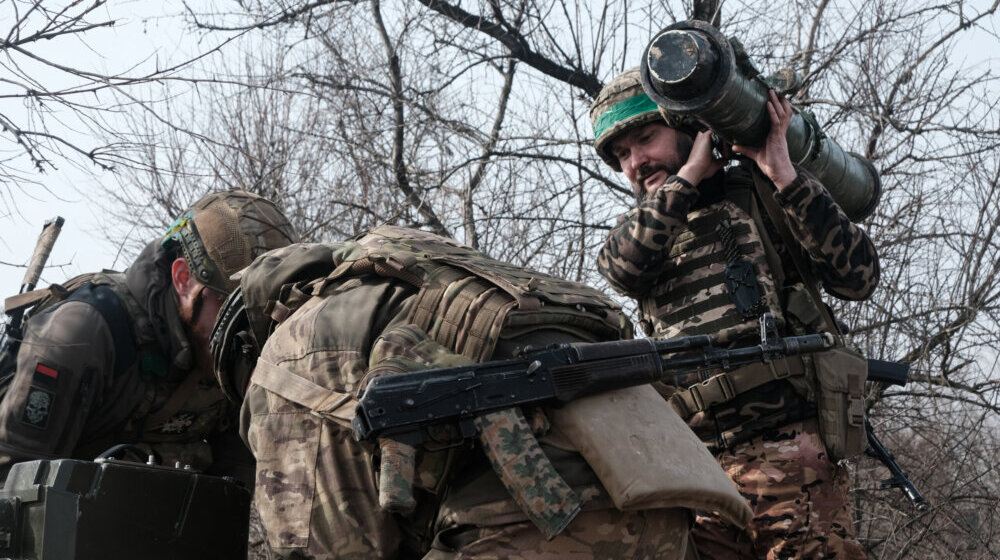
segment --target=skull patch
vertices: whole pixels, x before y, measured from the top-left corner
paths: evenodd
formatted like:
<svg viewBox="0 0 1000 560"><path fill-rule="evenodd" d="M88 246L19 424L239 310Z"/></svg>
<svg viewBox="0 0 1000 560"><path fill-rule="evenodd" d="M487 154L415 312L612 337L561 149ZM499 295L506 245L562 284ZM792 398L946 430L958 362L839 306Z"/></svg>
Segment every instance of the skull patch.
<svg viewBox="0 0 1000 560"><path fill-rule="evenodd" d="M31 387L27 397L25 407L22 416L22 422L35 427L45 429L47 426L55 394L36 387Z"/></svg>

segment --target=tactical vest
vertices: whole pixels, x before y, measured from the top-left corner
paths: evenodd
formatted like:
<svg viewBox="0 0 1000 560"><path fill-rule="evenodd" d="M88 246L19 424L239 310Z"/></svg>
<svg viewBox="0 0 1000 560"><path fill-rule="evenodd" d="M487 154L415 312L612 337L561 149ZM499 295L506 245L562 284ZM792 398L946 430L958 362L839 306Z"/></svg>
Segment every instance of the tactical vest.
<svg viewBox="0 0 1000 560"><path fill-rule="evenodd" d="M727 199L710 206L689 212L685 227L681 230L669 252L669 266L653 288L640 302L640 311L644 327L649 326L654 336L661 338L708 334L722 344L759 331L758 316L769 311L779 323L783 322L784 315L760 226L743 207L732 200Z"/></svg>
<svg viewBox="0 0 1000 560"><path fill-rule="evenodd" d="M529 332L542 326L567 332L587 341L608 340L631 337L631 326L615 302L593 288L491 259L471 248L435 234L393 226L382 226L341 245L334 253L333 270L323 278L283 285L277 297L269 302L265 311L268 318L280 322L309 298L320 295L333 283L368 274L396 278L414 286L418 290L406 321L418 326L444 347L473 360L482 361L491 355L499 339Z"/></svg>
<svg viewBox="0 0 1000 560"><path fill-rule="evenodd" d="M769 310L779 327L792 335L828 331L837 335L840 331L818 297L816 290L807 288L803 282L812 282L808 259L793 247L787 247L795 269L804 277L789 283L758 203L777 219L783 219L774 201L756 199L773 195L761 175L754 178L741 169L728 175L724 200L691 212L669 253L672 264L654 288L639 304L643 323L660 337L708 334L722 344L759 333L758 316ZM830 453L842 458L858 452L860 420L856 412L862 401L864 367L845 367L838 371L823 371L819 380L812 356L803 356L746 366L735 371L720 373L706 379L694 374L683 384L689 387L668 397L680 417L690 421L697 413L708 412L709 418L698 418L692 428L713 451L734 446L767 430L820 413L821 430ZM851 354L840 347L823 355ZM794 241L775 224L786 244ZM845 358L842 362L857 366L858 361Z"/></svg>
<svg viewBox="0 0 1000 560"><path fill-rule="evenodd" d="M331 285L339 286L358 276L373 275L397 279L416 287L405 322L418 326L438 344L475 362L490 358L500 339L524 335L538 329L564 331L583 341L611 340L632 336L631 327L617 304L600 292L586 286L490 259L473 249L434 234L391 226L382 226L349 242L331 247L333 270L323 277L284 284L264 308L264 316L280 323L310 298L322 295ZM348 427L354 412L351 395L337 394L280 368L258 362L253 382L289 400L311 408L315 414ZM517 496L525 490L519 480L501 479L509 494L522 505L522 510L549 537L559 533L581 505L572 488L556 474L548 495L556 498L546 502L535 500L528 506ZM509 472L533 473L553 468L549 459L543 454L532 436L526 441L493 440L496 445L484 444L484 449L492 461L514 466ZM419 486L433 493L441 489L432 487L446 479L450 461L438 452L428 465L417 465ZM245 280L243 290L249 317L258 303L252 302L254 289ZM286 270L297 272L315 268L307 263L288 263ZM314 258L323 251L300 251L301 257ZM577 504L557 513L551 510L558 504ZM257 333L271 329L258 325L250 327ZM289 259L295 259L294 247L289 249ZM277 281L267 277L272 291ZM386 501L400 501L382 495Z"/></svg>

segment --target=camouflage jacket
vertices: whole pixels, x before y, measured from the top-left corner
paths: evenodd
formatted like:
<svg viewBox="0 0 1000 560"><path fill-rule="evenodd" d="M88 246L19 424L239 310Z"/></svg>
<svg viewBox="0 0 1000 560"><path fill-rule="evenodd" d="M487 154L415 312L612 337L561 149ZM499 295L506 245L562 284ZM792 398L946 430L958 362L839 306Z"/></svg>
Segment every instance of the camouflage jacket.
<svg viewBox="0 0 1000 560"><path fill-rule="evenodd" d="M718 276L726 265L725 244L710 236L713 232L697 228L716 227L720 214L731 223L739 244L736 249L753 262L768 307L781 319L788 298L782 290L800 282L789 252L758 202L750 202L758 208L745 212L726 198L732 184L751 184L747 173L737 167L707 180L697 188L674 176L617 222L598 256L598 270L618 292L639 300L645 331L658 336L700 334L694 324L721 318L705 315L733 315L737 310L724 301L729 297L720 281L712 283L707 276ZM808 258L811 269L826 292L841 299L862 300L871 295L879 280L879 266L875 248L863 230L848 219L820 183L808 172L799 168L796 180L784 190L773 194L796 241ZM768 259L756 226L763 220L781 264ZM703 334L717 334L735 322L722 322ZM750 330L737 328L732 337L752 332L754 322L749 320ZM698 220L714 215L716 220L702 226ZM712 306L706 300L718 298L718 303ZM659 297L649 302L651 293ZM750 215L757 212L757 221Z"/></svg>
<svg viewBox="0 0 1000 560"><path fill-rule="evenodd" d="M35 459L70 458L91 459L117 443L139 444L159 454L165 463L181 462L202 470L211 466L213 445L239 451L235 432L230 410L210 372L192 371L190 344L179 318L160 245L153 241L126 273L100 273L64 300L31 316L25 325L23 342L17 356L17 369L8 392L0 406L0 470L4 475L13 463ZM204 378L191 380L182 402L167 404L190 374ZM102 310L114 305L125 320L109 321L107 311L99 311L96 298L103 298ZM249 464L249 456L243 451L244 462Z"/></svg>
<svg viewBox="0 0 1000 560"><path fill-rule="evenodd" d="M406 321L418 297L418 289L402 280L367 273L327 283L280 322L264 344L241 409L240 431L257 460L255 503L272 549L283 558L395 558L415 556L449 558L458 555L520 558L545 553L556 555L572 552L583 558L673 557L687 529L687 520L677 523L666 510L617 512L591 469L578 453L553 444L545 436L547 425L544 413L525 411L529 422L516 429L531 429L539 438L542 450L560 474L585 503L582 512L553 540L547 541L505 489L482 449L459 443L447 429L431 435L438 450L422 447L406 462L414 473L414 502L404 512L381 503L380 485L389 484L379 472L386 460L385 448L355 441L352 430L264 387L262 369L279 368L289 381L350 395L364 387L370 377L429 367L468 363ZM552 331L537 331L528 338L503 329L493 358L508 356L524 343L567 342L574 338ZM265 256L244 272L242 283L246 294L258 268L265 269ZM635 535L631 527L644 528ZM512 429L507 437L518 438Z"/></svg>
<svg viewBox="0 0 1000 560"><path fill-rule="evenodd" d="M652 195L619 220L598 256L598 269L617 291L638 299L643 330L658 338L708 333L722 345L745 337L755 338L758 327L754 317L741 314L728 287L724 281L730 263L740 259L748 261L761 297L752 312L771 311L784 331L795 334L828 330L814 304L800 305L804 297L812 300L799 277L790 253L752 192L753 184L749 174L738 167L705 181L697 189L678 177L671 177ZM800 169L796 180L783 191L773 195L794 238L808 258L812 272L828 293L843 299L864 299L870 295L879 280L877 253L867 235L847 218L815 177ZM799 377L761 385L687 419L694 432L715 451L787 423L815 415L809 385ZM678 384L686 388L706 379L698 373ZM811 370L808 360L803 367L808 374ZM760 233L761 224L766 228L766 236Z"/></svg>

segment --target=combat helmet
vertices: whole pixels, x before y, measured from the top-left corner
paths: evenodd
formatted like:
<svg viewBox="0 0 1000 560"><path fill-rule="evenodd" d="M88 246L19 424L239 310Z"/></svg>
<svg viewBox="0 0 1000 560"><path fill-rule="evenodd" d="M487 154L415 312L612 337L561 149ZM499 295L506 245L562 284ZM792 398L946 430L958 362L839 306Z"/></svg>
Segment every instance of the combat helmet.
<svg viewBox="0 0 1000 560"><path fill-rule="evenodd" d="M298 242L298 235L286 216L268 199L246 191L234 190L207 195L197 201L171 224L161 243L164 249L180 251L185 257L194 276L200 283L224 296L232 292L238 283L230 277L246 267L258 256L270 250Z"/></svg>
<svg viewBox="0 0 1000 560"><path fill-rule="evenodd" d="M610 151L611 140L620 133L628 129L656 121L664 122L668 126L693 135L700 129L697 122L690 118L671 114L662 111L644 91L642 87L639 68L635 67L625 71L618 75L602 89L590 107L590 115L593 126L595 140L593 146L602 159L616 171L622 171L618 161Z"/></svg>

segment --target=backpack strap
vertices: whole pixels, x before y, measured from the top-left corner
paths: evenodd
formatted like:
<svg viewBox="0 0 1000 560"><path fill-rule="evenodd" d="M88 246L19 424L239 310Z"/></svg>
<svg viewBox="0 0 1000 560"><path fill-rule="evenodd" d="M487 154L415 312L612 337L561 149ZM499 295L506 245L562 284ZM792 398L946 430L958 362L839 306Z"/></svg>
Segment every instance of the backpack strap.
<svg viewBox="0 0 1000 560"><path fill-rule="evenodd" d="M73 292L64 301L81 301L92 305L101 315L109 327L113 342L115 355L115 363L113 372L117 376L128 370L138 358L136 338L131 318L124 304L111 287L104 285L87 282Z"/></svg>

